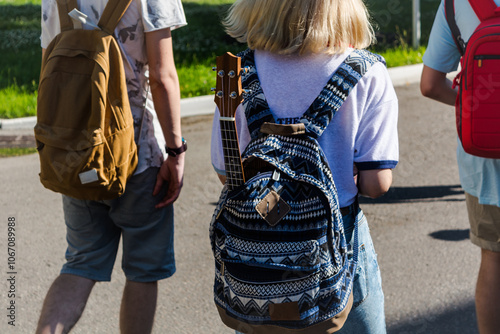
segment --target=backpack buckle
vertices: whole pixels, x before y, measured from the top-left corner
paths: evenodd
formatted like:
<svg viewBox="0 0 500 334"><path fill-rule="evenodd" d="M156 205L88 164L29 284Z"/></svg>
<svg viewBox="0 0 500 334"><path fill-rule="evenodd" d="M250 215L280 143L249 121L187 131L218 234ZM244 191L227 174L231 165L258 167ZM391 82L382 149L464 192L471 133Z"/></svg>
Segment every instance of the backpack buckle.
<svg viewBox="0 0 500 334"><path fill-rule="evenodd" d="M452 87L452 89L454 89L458 86L460 86L462 73L463 72L463 68L456 76L453 80Z"/></svg>

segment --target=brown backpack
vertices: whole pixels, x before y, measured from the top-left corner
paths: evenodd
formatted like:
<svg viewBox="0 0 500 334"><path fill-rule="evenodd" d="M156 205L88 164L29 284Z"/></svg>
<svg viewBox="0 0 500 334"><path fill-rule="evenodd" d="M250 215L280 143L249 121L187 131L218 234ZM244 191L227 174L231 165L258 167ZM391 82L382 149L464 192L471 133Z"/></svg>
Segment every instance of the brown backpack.
<svg viewBox="0 0 500 334"><path fill-rule="evenodd" d="M128 98L125 74L119 46L113 35L114 30L132 0L110 0L105 9L98 24L101 30L74 29L72 20L67 13L77 7L76 0L68 1L57 1L61 27L61 31L48 46L43 57L37 104L37 123L35 127L35 135L40 161L40 180L46 188L78 199L93 200L101 200L117 198L124 192L127 179L133 174L138 162L134 133L133 119Z"/></svg>

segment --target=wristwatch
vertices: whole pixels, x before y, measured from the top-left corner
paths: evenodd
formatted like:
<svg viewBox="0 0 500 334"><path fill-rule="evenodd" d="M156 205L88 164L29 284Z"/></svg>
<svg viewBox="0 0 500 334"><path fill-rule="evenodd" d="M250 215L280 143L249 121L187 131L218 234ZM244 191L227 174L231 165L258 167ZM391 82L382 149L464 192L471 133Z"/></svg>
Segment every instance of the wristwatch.
<svg viewBox="0 0 500 334"><path fill-rule="evenodd" d="M182 140L182 144L180 147L176 148L170 148L167 146L165 146L166 153L171 156L175 157L180 154L186 151L187 149L187 143L183 137Z"/></svg>

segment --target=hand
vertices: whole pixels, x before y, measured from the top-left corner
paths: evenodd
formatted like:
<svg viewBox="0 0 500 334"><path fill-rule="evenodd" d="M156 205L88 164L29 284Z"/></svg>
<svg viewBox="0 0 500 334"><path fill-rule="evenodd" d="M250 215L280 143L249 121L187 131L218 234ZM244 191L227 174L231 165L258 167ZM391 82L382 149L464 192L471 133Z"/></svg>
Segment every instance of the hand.
<svg viewBox="0 0 500 334"><path fill-rule="evenodd" d="M353 174L354 182L357 187L358 184L358 179L359 171L355 163L353 165Z"/></svg>
<svg viewBox="0 0 500 334"><path fill-rule="evenodd" d="M162 199L163 200L154 207L161 208L171 204L177 199L181 191L183 185L184 163L184 159L185 153L180 154L175 157L169 155L165 161L164 161L157 175L157 179L153 193L154 196L158 194L166 181L168 185L166 196Z"/></svg>

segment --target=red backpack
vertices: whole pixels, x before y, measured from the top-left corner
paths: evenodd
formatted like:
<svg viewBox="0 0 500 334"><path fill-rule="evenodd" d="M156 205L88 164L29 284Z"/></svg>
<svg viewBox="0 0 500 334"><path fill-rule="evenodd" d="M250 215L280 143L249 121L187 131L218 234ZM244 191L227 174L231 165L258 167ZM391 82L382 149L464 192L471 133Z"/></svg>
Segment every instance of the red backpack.
<svg viewBox="0 0 500 334"><path fill-rule="evenodd" d="M461 61L461 70L454 81L453 87L458 86L459 88L456 104L456 119L458 134L464 149L467 153L481 157L499 159L500 155L500 9L493 0L469 0L470 4L481 22L466 43L462 39L459 29L455 21L454 0L445 0L445 14L456 44L462 56Z"/></svg>

